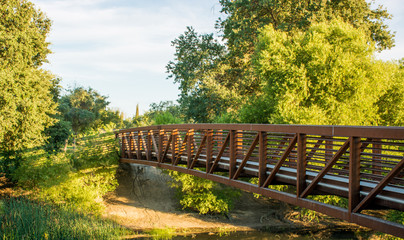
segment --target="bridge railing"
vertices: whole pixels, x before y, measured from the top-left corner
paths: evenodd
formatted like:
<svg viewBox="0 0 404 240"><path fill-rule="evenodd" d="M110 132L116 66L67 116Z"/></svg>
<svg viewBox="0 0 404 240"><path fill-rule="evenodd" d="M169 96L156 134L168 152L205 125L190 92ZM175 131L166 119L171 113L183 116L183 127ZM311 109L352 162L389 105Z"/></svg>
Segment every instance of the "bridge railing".
<svg viewBox="0 0 404 240"><path fill-rule="evenodd" d="M366 209L386 208L404 211L404 174L402 170L404 166L404 127L373 127L327 126L277 125L245 124L184 124L182 125L167 125L143 127L121 130L115 133L120 138L121 152L121 161L142 163L185 172L276 198L366 226L370 219L379 223L381 221L361 216L361 212ZM348 199L348 209L338 209L308 200L307 196L318 194L337 195ZM294 196L289 193L281 193L268 189L268 185L295 185ZM385 227L403 232L403 226L388 223L381 231L386 231ZM254 185L241 181L245 177L258 177L258 184ZM200 170L194 171L196 167L203 170L204 174Z"/></svg>

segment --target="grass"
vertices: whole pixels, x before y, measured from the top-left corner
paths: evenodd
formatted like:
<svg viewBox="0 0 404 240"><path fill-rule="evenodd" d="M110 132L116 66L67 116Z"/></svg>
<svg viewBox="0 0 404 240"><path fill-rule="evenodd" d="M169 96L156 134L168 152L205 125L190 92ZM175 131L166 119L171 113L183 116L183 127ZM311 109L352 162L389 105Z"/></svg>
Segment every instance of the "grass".
<svg viewBox="0 0 404 240"><path fill-rule="evenodd" d="M132 232L119 226L115 223L90 215L75 212L71 210L31 201L24 198L9 198L0 200L0 239L117 239L123 236L132 234Z"/></svg>
<svg viewBox="0 0 404 240"><path fill-rule="evenodd" d="M170 228L166 227L168 228L157 229L153 229L147 232L145 232L153 238L153 239L160 240L168 240L173 238L176 234L176 233L175 229Z"/></svg>

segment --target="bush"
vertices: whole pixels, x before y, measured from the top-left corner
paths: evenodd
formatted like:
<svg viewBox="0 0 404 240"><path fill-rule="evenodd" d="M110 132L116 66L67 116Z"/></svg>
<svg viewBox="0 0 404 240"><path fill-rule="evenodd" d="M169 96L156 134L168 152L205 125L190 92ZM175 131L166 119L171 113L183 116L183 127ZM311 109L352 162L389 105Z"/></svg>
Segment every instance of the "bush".
<svg viewBox="0 0 404 240"><path fill-rule="evenodd" d="M12 176L13 180L17 181L20 186L31 189L38 187L45 187L51 185L57 184L61 182L65 181L72 169L68 155L64 153L58 153L53 155L48 153L42 149L37 150L29 151L23 153L20 160L20 165L17 170L15 170Z"/></svg>
<svg viewBox="0 0 404 240"><path fill-rule="evenodd" d="M110 166L118 163L119 158L118 151L119 148L115 136L111 131L107 133L87 135L77 140L77 148L72 155L73 165L76 169L83 169L96 167L101 166Z"/></svg>
<svg viewBox="0 0 404 240"><path fill-rule="evenodd" d="M28 151L23 154L20 160L20 167L13 173L13 178L24 190L32 190L32 198L56 204L60 206L66 206L84 212L91 212L95 214L100 214L104 208L102 198L106 193L115 189L117 185L117 181L115 175L118 161L117 146L112 133L105 133L88 136L77 141L80 145L73 154L60 153L54 154L50 154L43 150L38 150Z"/></svg>
<svg viewBox="0 0 404 240"><path fill-rule="evenodd" d="M39 189L37 196L38 199L75 209L81 212L90 212L96 214L101 214L104 209L102 198L106 193L114 190L118 184L115 175L117 166L113 166L108 168L102 168L102 167L83 170L76 172L71 172L65 181L55 185Z"/></svg>
<svg viewBox="0 0 404 240"><path fill-rule="evenodd" d="M173 179L170 186L177 189L180 202L184 209L187 208L198 212L202 214L214 213L218 214L220 213L227 214L233 205L235 199L241 195L240 191L228 187L224 187L212 181L204 179L194 176L173 171L169 171L169 174Z"/></svg>

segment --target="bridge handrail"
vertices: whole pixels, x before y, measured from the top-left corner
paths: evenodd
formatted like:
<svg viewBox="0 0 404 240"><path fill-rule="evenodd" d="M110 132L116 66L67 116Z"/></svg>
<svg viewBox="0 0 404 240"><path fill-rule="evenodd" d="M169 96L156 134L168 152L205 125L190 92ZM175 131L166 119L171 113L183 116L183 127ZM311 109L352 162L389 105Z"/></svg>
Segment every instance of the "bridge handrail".
<svg viewBox="0 0 404 240"><path fill-rule="evenodd" d="M296 133L311 134L333 136L344 136L349 137L351 136L369 138L404 139L404 127L394 126L353 126L331 125L299 125L277 124L227 124L205 123L200 123L196 124L180 124L160 125L156 125L117 130L115 133L121 133L137 131L154 130L158 130L165 129L169 130L180 129L186 129L203 130L207 129L218 130L232 130L255 131L260 131L286 133Z"/></svg>

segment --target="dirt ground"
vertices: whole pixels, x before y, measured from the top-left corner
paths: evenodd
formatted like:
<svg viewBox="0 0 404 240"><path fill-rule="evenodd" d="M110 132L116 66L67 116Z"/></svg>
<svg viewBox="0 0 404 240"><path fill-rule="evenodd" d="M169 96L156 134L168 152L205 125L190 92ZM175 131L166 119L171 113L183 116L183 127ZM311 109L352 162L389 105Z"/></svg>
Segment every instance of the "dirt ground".
<svg viewBox="0 0 404 240"><path fill-rule="evenodd" d="M261 229L269 230L278 232L289 231L295 232L319 230L330 228L358 228L355 226L339 222L335 225L335 220L331 219L328 221L320 223L308 223L298 220L294 217L297 213L291 206L282 202L271 199L254 198L251 193L243 192L240 198L237 200L233 209L227 216L219 215L202 215L190 211L182 210L176 198L174 189L169 188L167 182L171 179L168 175L163 173L158 169L152 167L135 165L126 165L118 170L118 177L119 185L115 192L108 195L105 199L106 207L107 207L105 216L130 229L137 231L145 231L158 228L172 228L178 231L191 232L245 231Z"/></svg>

